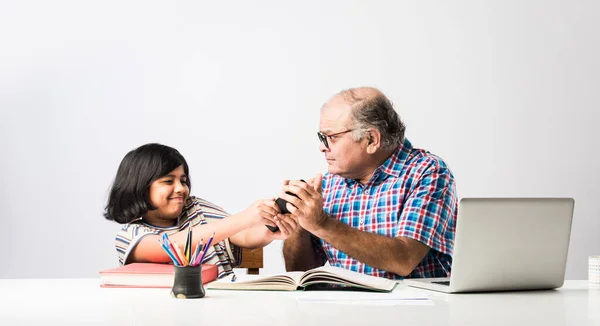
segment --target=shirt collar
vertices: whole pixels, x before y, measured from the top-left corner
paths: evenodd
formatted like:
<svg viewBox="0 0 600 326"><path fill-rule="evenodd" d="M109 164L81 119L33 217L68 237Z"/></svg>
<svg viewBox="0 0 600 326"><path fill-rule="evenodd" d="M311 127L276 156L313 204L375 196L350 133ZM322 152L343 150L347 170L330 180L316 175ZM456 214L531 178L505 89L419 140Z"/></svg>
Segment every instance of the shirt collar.
<svg viewBox="0 0 600 326"><path fill-rule="evenodd" d="M403 167L408 159L413 148L412 144L409 140L405 138L402 144L400 144L396 150L392 154L384 163L375 170L375 175L377 175L380 171L394 177L399 177L401 173Z"/></svg>
<svg viewBox="0 0 600 326"><path fill-rule="evenodd" d="M373 177L377 179L383 179L382 173L395 177L399 177L401 173L403 167L405 163L408 159L413 147L410 141L405 138L402 144L399 145L385 162L381 165L375 169ZM353 179L349 179L343 178L347 186L353 186L357 181Z"/></svg>

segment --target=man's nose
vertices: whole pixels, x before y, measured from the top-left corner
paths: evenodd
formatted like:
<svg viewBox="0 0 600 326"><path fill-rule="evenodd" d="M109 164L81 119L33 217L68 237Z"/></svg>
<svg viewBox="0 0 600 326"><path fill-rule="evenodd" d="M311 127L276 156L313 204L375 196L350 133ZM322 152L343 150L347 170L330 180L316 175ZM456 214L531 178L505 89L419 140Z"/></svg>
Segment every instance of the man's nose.
<svg viewBox="0 0 600 326"><path fill-rule="evenodd" d="M325 146L323 142L320 142L319 150L324 153L325 152L330 150Z"/></svg>

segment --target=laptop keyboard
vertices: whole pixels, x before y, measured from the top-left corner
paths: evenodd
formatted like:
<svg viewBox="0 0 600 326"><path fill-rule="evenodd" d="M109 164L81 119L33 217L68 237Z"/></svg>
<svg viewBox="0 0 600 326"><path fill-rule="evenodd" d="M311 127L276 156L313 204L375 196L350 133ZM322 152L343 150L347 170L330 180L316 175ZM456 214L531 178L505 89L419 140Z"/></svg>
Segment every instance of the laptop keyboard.
<svg viewBox="0 0 600 326"><path fill-rule="evenodd" d="M430 283L445 285L450 285L450 281L433 281Z"/></svg>

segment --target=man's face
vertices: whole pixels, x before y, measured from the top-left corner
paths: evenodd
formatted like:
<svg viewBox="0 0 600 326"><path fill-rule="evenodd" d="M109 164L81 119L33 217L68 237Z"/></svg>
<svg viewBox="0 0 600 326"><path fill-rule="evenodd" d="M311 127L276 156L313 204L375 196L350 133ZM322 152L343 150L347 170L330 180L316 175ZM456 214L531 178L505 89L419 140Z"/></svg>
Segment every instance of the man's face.
<svg viewBox="0 0 600 326"><path fill-rule="evenodd" d="M320 151L324 153L328 164L328 172L339 175L345 178L356 179L361 177L364 169L365 159L367 156L366 148L367 144L364 138L359 141L355 141L352 136L352 132L345 132L352 129L351 107L344 100L334 98L324 106L321 110L319 130L326 138L329 147L328 149L322 141L320 145Z"/></svg>

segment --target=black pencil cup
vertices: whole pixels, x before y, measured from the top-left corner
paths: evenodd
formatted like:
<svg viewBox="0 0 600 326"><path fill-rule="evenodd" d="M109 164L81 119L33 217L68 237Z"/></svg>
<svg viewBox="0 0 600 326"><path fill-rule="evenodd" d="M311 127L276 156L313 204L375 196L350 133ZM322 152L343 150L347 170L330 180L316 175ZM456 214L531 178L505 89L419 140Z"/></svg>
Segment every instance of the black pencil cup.
<svg viewBox="0 0 600 326"><path fill-rule="evenodd" d="M205 290L202 281L202 265L196 266L175 266L174 281L171 293L171 296L175 298L185 299L202 298L205 296Z"/></svg>

